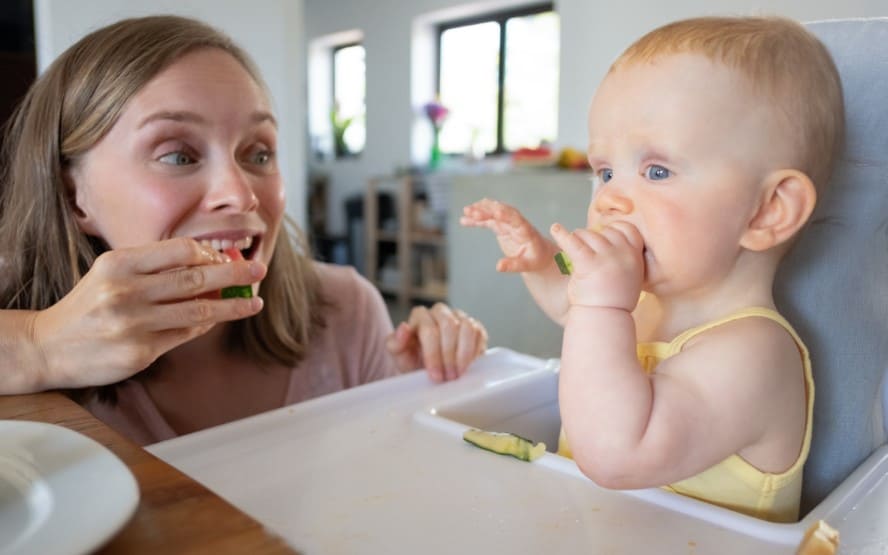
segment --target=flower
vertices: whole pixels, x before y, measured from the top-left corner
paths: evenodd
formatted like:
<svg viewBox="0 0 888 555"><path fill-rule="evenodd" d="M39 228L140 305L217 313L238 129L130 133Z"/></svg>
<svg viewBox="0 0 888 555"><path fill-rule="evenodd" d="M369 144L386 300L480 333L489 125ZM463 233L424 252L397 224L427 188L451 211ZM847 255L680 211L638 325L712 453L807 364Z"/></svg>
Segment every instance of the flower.
<svg viewBox="0 0 888 555"><path fill-rule="evenodd" d="M449 113L449 109L436 100L426 103L424 106L424 111L435 129L438 130Z"/></svg>

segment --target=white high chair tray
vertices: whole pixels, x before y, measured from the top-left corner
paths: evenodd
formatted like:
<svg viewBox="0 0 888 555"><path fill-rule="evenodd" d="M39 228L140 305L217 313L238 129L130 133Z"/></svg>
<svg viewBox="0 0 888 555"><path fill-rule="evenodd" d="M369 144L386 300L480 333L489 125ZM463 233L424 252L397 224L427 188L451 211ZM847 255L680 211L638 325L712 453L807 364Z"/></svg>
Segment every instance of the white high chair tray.
<svg viewBox="0 0 888 555"><path fill-rule="evenodd" d="M470 426L517 433L554 447L558 428L555 364L503 349L493 349L459 381L435 386L421 372L375 383L150 446L148 450L199 481L306 553L561 553L792 554L808 525L821 517L840 529L843 544L857 549L888 545L888 478L888 447L876 453L829 498L797 524L772 524L657 489L622 492L603 490L581 475L572 462L549 452L531 464L476 448L461 440L462 432Z"/></svg>

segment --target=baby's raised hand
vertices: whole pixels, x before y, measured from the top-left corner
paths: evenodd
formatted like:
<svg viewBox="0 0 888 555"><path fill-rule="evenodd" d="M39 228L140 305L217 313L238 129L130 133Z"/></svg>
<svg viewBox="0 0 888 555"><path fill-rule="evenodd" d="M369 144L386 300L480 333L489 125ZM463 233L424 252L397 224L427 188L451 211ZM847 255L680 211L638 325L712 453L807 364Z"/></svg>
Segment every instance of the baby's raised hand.
<svg viewBox="0 0 888 555"><path fill-rule="evenodd" d="M637 303L644 275L644 262L643 257L644 241L636 227L628 222L614 222L597 231L582 228L569 233L561 224L553 224L550 231L556 242L571 260L573 267L568 288L568 300L571 306L582 306L616 308L632 311Z"/></svg>
<svg viewBox="0 0 888 555"><path fill-rule="evenodd" d="M557 250L554 244L548 240L522 216L520 212L510 205L489 199L483 199L463 208L460 225L472 227L485 227L493 231L505 256L497 262L496 269L501 272L534 272L547 269L553 265L552 258Z"/></svg>

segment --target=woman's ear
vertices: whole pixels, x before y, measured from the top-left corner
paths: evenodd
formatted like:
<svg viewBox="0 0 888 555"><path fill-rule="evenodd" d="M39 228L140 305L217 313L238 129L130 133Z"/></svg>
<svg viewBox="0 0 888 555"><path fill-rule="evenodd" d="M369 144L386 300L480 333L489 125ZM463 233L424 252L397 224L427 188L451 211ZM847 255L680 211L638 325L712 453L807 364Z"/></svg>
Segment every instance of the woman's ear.
<svg viewBox="0 0 888 555"><path fill-rule="evenodd" d="M798 170L778 170L768 175L765 179L758 207L741 239L741 246L751 251L764 251L783 244L790 240L805 224L813 211L817 196L815 187L808 176Z"/></svg>
<svg viewBox="0 0 888 555"><path fill-rule="evenodd" d="M89 213L85 187L80 183L81 177L77 169L69 166L62 170L62 178L64 182L67 199L71 206L73 216L79 227L82 232L88 235L98 236L99 234Z"/></svg>

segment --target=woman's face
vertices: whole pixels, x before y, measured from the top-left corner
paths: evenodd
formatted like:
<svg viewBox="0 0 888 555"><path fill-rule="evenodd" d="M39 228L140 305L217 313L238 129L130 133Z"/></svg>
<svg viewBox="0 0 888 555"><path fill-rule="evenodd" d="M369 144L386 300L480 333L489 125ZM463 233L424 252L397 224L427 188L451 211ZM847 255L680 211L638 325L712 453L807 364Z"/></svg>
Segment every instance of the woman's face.
<svg viewBox="0 0 888 555"><path fill-rule="evenodd" d="M112 249L139 245L186 235L221 249L235 246L247 257L269 264L284 210L284 190L276 159L277 129L265 93L234 57L219 49L203 49L189 53L158 74L130 99L112 129L76 163L68 176L75 189L79 226L88 234L102 238Z"/></svg>

